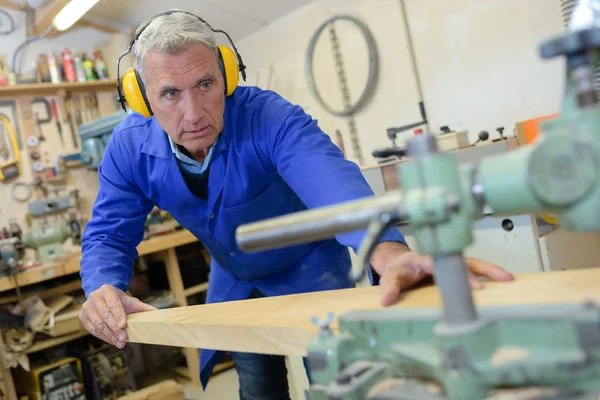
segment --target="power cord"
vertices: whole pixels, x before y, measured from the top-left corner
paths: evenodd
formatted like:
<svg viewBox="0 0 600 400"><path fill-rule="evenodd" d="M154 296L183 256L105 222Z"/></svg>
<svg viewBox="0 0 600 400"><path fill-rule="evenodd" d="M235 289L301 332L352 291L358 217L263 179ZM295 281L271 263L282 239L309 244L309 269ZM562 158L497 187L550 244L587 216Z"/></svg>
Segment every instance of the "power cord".
<svg viewBox="0 0 600 400"><path fill-rule="evenodd" d="M0 35L8 35L12 33L16 30L15 22L13 18L8 12L4 10L0 10L0 14L1 14L5 15L9 22L10 27L8 30L0 31Z"/></svg>

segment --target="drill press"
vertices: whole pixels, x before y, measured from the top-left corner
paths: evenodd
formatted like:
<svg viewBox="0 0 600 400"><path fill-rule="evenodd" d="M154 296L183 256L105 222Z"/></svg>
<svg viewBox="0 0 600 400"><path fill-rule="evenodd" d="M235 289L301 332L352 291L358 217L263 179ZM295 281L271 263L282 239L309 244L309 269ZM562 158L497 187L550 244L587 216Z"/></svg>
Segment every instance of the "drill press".
<svg viewBox="0 0 600 400"><path fill-rule="evenodd" d="M368 228L359 250L364 275L370 255L382 233L402 220L412 225L420 253L433 256L435 264L434 276L442 299L442 309L418 310L389 309L351 312L338 317L339 334L330 331L329 321L315 322L322 328L307 350L312 382L309 395L311 400L332 399L449 399L456 400L501 399L600 399L600 305L594 303L527 307L474 307L462 251L473 242L472 221L480 217L486 205L496 214L504 213L551 211L558 214L563 228L574 231L599 231L600 226L600 109L593 82L600 46L600 29L591 25L571 27L565 35L543 43L540 49L542 58L566 57L566 89L560 117L542 124L540 140L533 145L483 159L478 166L458 165L453 154L438 152L434 135L425 134L412 138L407 144L408 160L397 165L403 188L384 195L284 216L239 227L235 235L239 246L243 251L255 251L331 238L335 234ZM577 6L585 17L585 10L582 2Z"/></svg>

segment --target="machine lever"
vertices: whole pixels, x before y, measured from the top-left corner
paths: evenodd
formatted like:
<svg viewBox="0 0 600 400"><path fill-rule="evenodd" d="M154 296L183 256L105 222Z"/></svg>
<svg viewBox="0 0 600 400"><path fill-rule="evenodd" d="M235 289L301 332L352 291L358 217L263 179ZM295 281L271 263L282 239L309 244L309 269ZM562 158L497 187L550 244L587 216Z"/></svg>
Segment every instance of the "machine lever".
<svg viewBox="0 0 600 400"><path fill-rule="evenodd" d="M397 216L388 213L384 213L374 217L368 227L367 232L361 243L358 253L360 270L352 276L353 281L358 282L363 280L370 266L370 257L377 244L380 237L393 225L399 222Z"/></svg>
<svg viewBox="0 0 600 400"><path fill-rule="evenodd" d="M332 238L337 234L350 232L366 228L374 219L386 214L396 221L406 220L407 216L403 208L402 191L394 191L379 196L375 196L311 210L307 210L240 226L236 231L236 241L241 251L252 252L266 250Z"/></svg>
<svg viewBox="0 0 600 400"><path fill-rule="evenodd" d="M392 148L388 148L376 150L375 149L372 153L373 157L380 158L385 158L395 156L401 157L405 157L407 153L405 148L391 147Z"/></svg>

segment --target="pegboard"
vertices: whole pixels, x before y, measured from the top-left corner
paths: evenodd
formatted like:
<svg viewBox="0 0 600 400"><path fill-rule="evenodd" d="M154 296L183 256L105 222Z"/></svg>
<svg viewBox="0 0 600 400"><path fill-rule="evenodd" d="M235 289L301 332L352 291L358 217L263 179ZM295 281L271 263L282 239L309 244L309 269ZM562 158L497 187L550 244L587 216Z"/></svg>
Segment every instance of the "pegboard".
<svg viewBox="0 0 600 400"><path fill-rule="evenodd" d="M21 158L21 173L17 178L0 183L0 232L4 226L8 228L11 221L17 222L24 232L29 229L25 217L28 211L28 203L45 197L42 190L33 190L32 195L26 202L19 201L13 198L13 186L21 184L32 184L38 176L45 178L45 174L36 173L33 168L34 162L40 162L43 167L52 167L57 157L81 152L81 142L77 129L78 123L86 123L94 119L111 114L119 110L114 93L96 93L97 108L90 112L83 111L81 120L70 123L67 113L70 105L62 95L48 97L21 97L14 100L0 99L0 112L8 117L17 133ZM78 190L80 202L78 217L85 221L89 220L93 204L96 198L99 186L96 171L88 170L83 166L67 169L63 180L45 180L49 198L56 196L66 196L73 190ZM67 214L32 219L32 227L37 228L44 223L53 223L67 217ZM64 143L60 140L58 127L51 106L52 99L56 102ZM27 142L28 137L35 137L40 142L38 146L30 147ZM78 250L68 239L64 244L65 251ZM74 144L71 134L71 125L75 131L76 140ZM39 159L34 161L31 157L34 151L38 152ZM47 109L44 100L50 107L50 120L48 121ZM33 258L33 252L27 251L27 258ZM19 195L24 193L22 187L15 192ZM42 123L36 124L36 117ZM41 136L45 140L39 140Z"/></svg>

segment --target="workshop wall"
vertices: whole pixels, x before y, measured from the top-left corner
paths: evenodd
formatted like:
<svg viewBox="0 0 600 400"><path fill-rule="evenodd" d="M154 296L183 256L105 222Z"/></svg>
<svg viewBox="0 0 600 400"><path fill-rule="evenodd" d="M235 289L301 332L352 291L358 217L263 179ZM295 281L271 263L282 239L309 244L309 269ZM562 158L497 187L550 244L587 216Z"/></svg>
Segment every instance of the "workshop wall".
<svg viewBox="0 0 600 400"><path fill-rule="evenodd" d="M344 13L354 16L366 23L375 40L379 55L379 75L372 99L356 116L356 124L361 143L364 164L372 163L371 151L376 148L387 147L391 144L385 132L388 127L404 125L421 120L418 105L420 99L403 22L399 0L324 0L312 3L273 23L241 41L237 45L249 70L246 84L274 90L290 101L301 105L316 119L323 130L333 137L338 128L342 133L347 158L357 162L349 138L346 120L329 114L316 102L309 90L305 76L305 55L309 40L321 23L335 14ZM339 22L336 27L352 100L356 101L366 83L368 68L368 55L366 43L358 29L345 22ZM338 84L328 31L324 30L316 46L314 60L315 79L318 89L326 103L335 109L342 109L342 98Z"/></svg>
<svg viewBox="0 0 600 400"><path fill-rule="evenodd" d="M305 76L305 54L310 38L321 23L335 14L346 13L360 18L371 30L378 48L380 65L379 79L370 103L355 116L365 166L376 161L370 156L373 149L391 146L385 129L421 121L417 102L421 100L415 68L419 76L431 129L436 131L445 124L456 130L469 130L471 141L475 140L480 130L487 130L496 138L496 127L505 126L505 135L512 135L515 122L559 111L563 78L561 61L541 61L537 53L540 42L563 31L559 0L406 0L406 7L410 30L414 45L416 66L413 66L401 0L323 0L308 5L240 41L238 46L249 69L248 84L275 90L292 102L302 105L319 123L323 130L333 138L337 128L342 132L347 157L356 161L347 136L348 131L345 119L331 115L316 102L309 90ZM352 98L356 99L363 87L367 76L367 48L356 29L344 27L340 22L337 27ZM314 62L318 88L327 103L337 109L343 108L328 34L326 30L318 42ZM398 136L398 145L413 134L409 131Z"/></svg>
<svg viewBox="0 0 600 400"><path fill-rule="evenodd" d="M21 71L25 72L27 68L33 68L32 63L37 60L39 54L51 51L58 55L67 47L74 53L89 52L99 49L105 59L110 77L114 77L115 70L114 63L117 51L120 53L126 44L126 40L120 34L112 35L89 28L84 27L73 29L53 39L45 39L31 43L19 55L19 63ZM23 229L27 229L24 217L27 212L27 203L18 202L12 198L11 190L15 182L32 183L32 162L27 157L24 140L27 136L15 101L0 100L0 112L8 116L16 130L21 142L22 172L19 178L6 184L0 183L0 229L14 219ZM91 209L97 195L98 187L97 172L80 167L70 169L65 183L55 185L63 188L59 195L67 195L71 189L79 189L81 204L81 218L90 219ZM49 167L57 156L81 152L79 148L75 148L72 143L70 127L63 122L62 127L65 145L61 144L54 118L48 123L40 124L39 131L47 139L41 144L43 163ZM0 58L11 64L14 51L26 39L25 22L25 13L8 9L4 9L12 15L18 29L9 35L0 36ZM115 93L97 93L100 117L117 112L117 104L115 100ZM45 105L35 102L32 110L42 119L46 117ZM65 249L69 251L71 243L69 239L65 244ZM48 222L52 223L60 217L49 217ZM39 221L35 218L34 227L39 226ZM34 195L29 201L36 200Z"/></svg>
<svg viewBox="0 0 600 400"><path fill-rule="evenodd" d="M413 39L419 74L432 128L437 129L443 124L457 130L470 130L470 140L475 141L480 130L486 130L495 138L499 136L494 129L502 126L506 127L505 134L512 134L515 122L558 112L563 92L564 59L542 60L539 56L539 46L545 40L564 32L560 0L407 0L408 19Z"/></svg>

